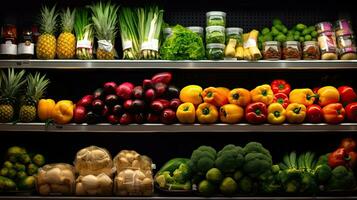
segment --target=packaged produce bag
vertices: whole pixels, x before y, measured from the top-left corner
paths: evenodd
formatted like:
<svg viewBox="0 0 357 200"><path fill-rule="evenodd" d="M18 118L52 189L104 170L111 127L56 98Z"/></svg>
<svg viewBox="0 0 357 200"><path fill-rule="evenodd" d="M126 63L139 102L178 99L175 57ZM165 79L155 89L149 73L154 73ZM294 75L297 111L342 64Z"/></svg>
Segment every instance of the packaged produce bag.
<svg viewBox="0 0 357 200"><path fill-rule="evenodd" d="M118 173L124 169L128 168L139 169L146 171L152 171L153 165L151 160L149 157L138 154L136 151L130 150L123 150L118 153L114 159L114 165L116 168L117 173Z"/></svg>
<svg viewBox="0 0 357 200"><path fill-rule="evenodd" d="M50 164L46 165L39 169L39 171L36 177L36 189L40 195L72 195L74 192L75 182L75 178L74 167L71 165L63 163L58 163L56 164Z"/></svg>
<svg viewBox="0 0 357 200"><path fill-rule="evenodd" d="M108 196L112 195L113 187L113 181L111 177L104 173L100 173L102 174L96 175L98 176L92 175L79 176L76 181L76 189L75 191L76 195L83 196Z"/></svg>
<svg viewBox="0 0 357 200"><path fill-rule="evenodd" d="M154 184L153 180L152 171L150 170L145 170L129 168L125 168L127 169L124 169L118 173L114 180L114 194L120 196L150 196L153 194L154 190Z"/></svg>

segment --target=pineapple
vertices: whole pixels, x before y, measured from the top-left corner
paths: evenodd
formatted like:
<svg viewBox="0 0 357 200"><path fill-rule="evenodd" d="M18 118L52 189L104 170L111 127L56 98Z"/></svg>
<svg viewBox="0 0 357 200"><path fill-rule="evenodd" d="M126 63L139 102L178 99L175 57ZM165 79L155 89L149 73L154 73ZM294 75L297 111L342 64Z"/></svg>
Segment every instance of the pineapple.
<svg viewBox="0 0 357 200"><path fill-rule="evenodd" d="M36 49L37 57L40 59L53 59L55 58L56 50L56 39L54 35L55 30L56 26L56 22L58 15L58 14L55 9L55 5L51 10L46 6L44 6L41 11L40 22L40 30L41 34L38 39Z"/></svg>
<svg viewBox="0 0 357 200"><path fill-rule="evenodd" d="M75 56L76 44L76 39L73 33L72 34L74 24L75 14L75 10L71 11L68 7L67 10L63 10L61 14L61 24L62 32L59 36L57 40L57 47L56 51L57 53L57 57L60 59L70 59L74 57Z"/></svg>
<svg viewBox="0 0 357 200"><path fill-rule="evenodd" d="M23 78L25 71L23 70L18 73L15 73L14 69L10 68L12 69L8 69L8 75L6 76L5 72L1 71L0 82L0 122L4 123L5 122L10 122L14 117L15 109L14 107L16 103L16 98L21 88L21 87L25 82Z"/></svg>
<svg viewBox="0 0 357 200"><path fill-rule="evenodd" d="M105 3L99 2L98 3L91 5L90 8L92 11L92 19L94 27L96 38L98 39L97 58L100 59L106 59L104 60L114 59L115 55L114 42L117 32L118 19L117 14L118 10L118 6L109 2Z"/></svg>
<svg viewBox="0 0 357 200"><path fill-rule="evenodd" d="M50 82L49 79L46 79L46 75L41 76L40 73L36 72L34 76L31 74L28 75L26 80L27 82L27 86L26 93L22 100L20 109L19 114L19 120L22 122L31 122L35 120L37 115L36 109L37 103L39 100L43 95L47 87Z"/></svg>

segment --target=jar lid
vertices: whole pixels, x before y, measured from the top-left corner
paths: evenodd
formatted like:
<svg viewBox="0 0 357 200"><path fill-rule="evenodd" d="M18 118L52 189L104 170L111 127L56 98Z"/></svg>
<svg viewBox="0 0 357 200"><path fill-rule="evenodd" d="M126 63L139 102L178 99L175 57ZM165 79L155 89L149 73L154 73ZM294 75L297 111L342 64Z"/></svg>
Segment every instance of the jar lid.
<svg viewBox="0 0 357 200"><path fill-rule="evenodd" d="M227 30L226 31L227 35L234 34L242 34L243 33L243 29L238 27L229 27L225 29Z"/></svg>
<svg viewBox="0 0 357 200"><path fill-rule="evenodd" d="M224 49L225 47L225 45L220 43L209 43L211 44L207 44L206 47L208 49L217 48Z"/></svg>
<svg viewBox="0 0 357 200"><path fill-rule="evenodd" d="M356 47L345 47L347 48L343 48L339 49L340 54L351 53L356 53L357 51Z"/></svg>
<svg viewBox="0 0 357 200"><path fill-rule="evenodd" d="M163 31L163 33L167 34L171 34L172 32L172 28L168 27L169 28L164 28Z"/></svg>
<svg viewBox="0 0 357 200"><path fill-rule="evenodd" d="M225 27L223 26L207 26L206 28L206 32L217 31L219 31L224 32L225 31Z"/></svg>
<svg viewBox="0 0 357 200"><path fill-rule="evenodd" d="M197 26L191 26L187 27L187 29L191 30L192 32L203 33L203 27Z"/></svg>
<svg viewBox="0 0 357 200"><path fill-rule="evenodd" d="M318 42L316 41L304 41L303 44L304 46L309 45L318 45Z"/></svg>
<svg viewBox="0 0 357 200"><path fill-rule="evenodd" d="M333 27L332 23L328 22L321 22L319 23L318 23L314 26L317 28L317 32L320 33L327 31L333 31Z"/></svg>
<svg viewBox="0 0 357 200"><path fill-rule="evenodd" d="M290 45L300 45L300 42L296 41L287 41L283 43L285 45L283 46Z"/></svg>
<svg viewBox="0 0 357 200"><path fill-rule="evenodd" d="M211 16L221 16L226 17L226 13L222 11L210 11L206 13L207 18L208 17Z"/></svg>
<svg viewBox="0 0 357 200"><path fill-rule="evenodd" d="M267 45L273 45L280 46L280 42L278 41L266 41L262 44Z"/></svg>

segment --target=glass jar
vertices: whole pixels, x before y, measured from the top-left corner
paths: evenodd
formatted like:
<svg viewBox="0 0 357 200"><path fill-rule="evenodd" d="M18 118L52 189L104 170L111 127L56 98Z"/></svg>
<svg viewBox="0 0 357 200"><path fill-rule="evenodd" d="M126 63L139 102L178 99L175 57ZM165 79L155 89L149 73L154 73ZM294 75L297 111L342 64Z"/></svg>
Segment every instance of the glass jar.
<svg viewBox="0 0 357 200"><path fill-rule="evenodd" d="M262 52L263 54L263 58L266 60L277 60L281 59L281 46L280 42L276 41L265 41L263 44Z"/></svg>
<svg viewBox="0 0 357 200"><path fill-rule="evenodd" d="M164 28L163 31L164 40L165 40L170 36L172 35L172 28L168 27L169 28Z"/></svg>
<svg viewBox="0 0 357 200"><path fill-rule="evenodd" d="M243 38L242 40L243 29L238 27L228 27L230 28L226 28L226 43L227 45L230 39L235 39L237 43L236 46L243 46Z"/></svg>
<svg viewBox="0 0 357 200"><path fill-rule="evenodd" d="M339 37L337 36L349 35L353 34L353 31L349 20L343 19L339 20L337 20L335 24L335 28L336 36Z"/></svg>
<svg viewBox="0 0 357 200"><path fill-rule="evenodd" d="M339 55L341 60L356 60L357 58L357 52L356 47L347 47L349 48L345 48L339 49Z"/></svg>
<svg viewBox="0 0 357 200"><path fill-rule="evenodd" d="M30 27L26 27L24 28L23 28L22 32L19 38L18 49L18 57L21 58L26 59L30 59L34 57L34 46L32 28Z"/></svg>
<svg viewBox="0 0 357 200"><path fill-rule="evenodd" d="M225 27L226 23L226 14L225 12L217 11L211 11L206 13L206 22L207 26L221 26Z"/></svg>
<svg viewBox="0 0 357 200"><path fill-rule="evenodd" d="M225 46L224 44L216 43L210 43L212 44L207 44L206 49L206 54L208 59L211 60L222 60L224 57L224 52Z"/></svg>
<svg viewBox="0 0 357 200"><path fill-rule="evenodd" d="M301 58L301 49L300 42L296 41L287 41L283 43L283 59L288 60L300 60Z"/></svg>
<svg viewBox="0 0 357 200"><path fill-rule="evenodd" d="M333 29L333 25L329 22L321 22L315 25L317 33L329 32L334 31Z"/></svg>
<svg viewBox="0 0 357 200"><path fill-rule="evenodd" d="M225 28L222 26L209 26L207 27L206 28L206 44L216 43L225 44Z"/></svg>
<svg viewBox="0 0 357 200"><path fill-rule="evenodd" d="M195 33L196 33L203 39L204 38L203 31L204 30L203 27L197 26L190 26L186 28L190 30Z"/></svg>
<svg viewBox="0 0 357 200"><path fill-rule="evenodd" d="M303 59L306 60L319 60L320 58L320 52L319 48L318 43L317 41L305 41L303 44Z"/></svg>
<svg viewBox="0 0 357 200"><path fill-rule="evenodd" d="M333 32L323 32L325 33L320 33L318 37L318 41L321 52L321 59L326 60L332 60L337 59L337 49L335 33Z"/></svg>
<svg viewBox="0 0 357 200"><path fill-rule="evenodd" d="M344 48L350 47L354 47L356 46L355 41L354 35L340 35L342 36L337 36L337 46L339 49Z"/></svg>
<svg viewBox="0 0 357 200"><path fill-rule="evenodd" d="M7 24L2 27L1 34L0 49L0 53L2 58L7 58L11 59L12 58L16 58L17 54L17 30L15 25L11 24Z"/></svg>

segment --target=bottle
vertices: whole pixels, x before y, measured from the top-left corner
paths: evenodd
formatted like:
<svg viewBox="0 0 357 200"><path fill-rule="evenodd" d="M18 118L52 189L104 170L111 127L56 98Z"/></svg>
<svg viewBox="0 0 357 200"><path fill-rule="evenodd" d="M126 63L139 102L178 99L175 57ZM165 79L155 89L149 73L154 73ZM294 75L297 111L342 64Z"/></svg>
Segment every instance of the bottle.
<svg viewBox="0 0 357 200"><path fill-rule="evenodd" d="M24 27L22 31L22 33L19 38L18 49L18 57L21 58L26 59L30 59L34 57L34 45L32 29L31 27Z"/></svg>
<svg viewBox="0 0 357 200"><path fill-rule="evenodd" d="M10 59L16 58L17 54L17 30L15 25L13 24L6 24L2 27L1 32L0 50L0 54L1 58L5 58Z"/></svg>

